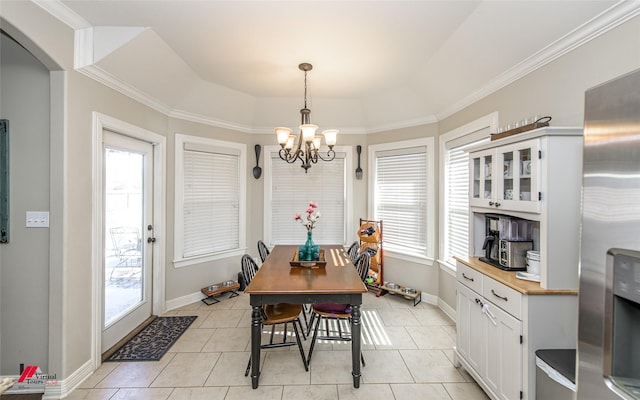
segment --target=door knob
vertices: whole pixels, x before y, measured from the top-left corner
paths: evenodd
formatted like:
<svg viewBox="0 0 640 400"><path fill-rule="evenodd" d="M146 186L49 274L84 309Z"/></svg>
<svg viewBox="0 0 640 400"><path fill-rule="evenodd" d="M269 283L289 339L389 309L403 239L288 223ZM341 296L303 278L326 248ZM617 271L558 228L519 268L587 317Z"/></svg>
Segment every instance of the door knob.
<svg viewBox="0 0 640 400"><path fill-rule="evenodd" d="M148 237L147 239L147 243L154 243L156 240L156 238L154 237Z"/></svg>

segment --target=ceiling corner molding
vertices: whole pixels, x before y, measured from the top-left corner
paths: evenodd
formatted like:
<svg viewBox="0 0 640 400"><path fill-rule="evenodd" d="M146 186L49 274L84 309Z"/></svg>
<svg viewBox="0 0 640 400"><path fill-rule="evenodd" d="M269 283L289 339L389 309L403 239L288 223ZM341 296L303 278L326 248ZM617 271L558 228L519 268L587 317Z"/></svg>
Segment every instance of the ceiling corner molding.
<svg viewBox="0 0 640 400"><path fill-rule="evenodd" d="M88 66L77 69L77 71L102 84L121 93L126 96L147 106L168 116L172 109L169 106L146 94L126 83L117 79L112 75L94 65L90 65Z"/></svg>
<svg viewBox="0 0 640 400"><path fill-rule="evenodd" d="M142 27L106 27L98 26L79 29L74 30L74 68L77 69L94 64L121 47L125 44L137 37L148 28Z"/></svg>
<svg viewBox="0 0 640 400"><path fill-rule="evenodd" d="M506 86L518 80L564 55L596 38L633 18L640 14L640 1L632 1L622 0L592 19L511 68L491 81L485 86L436 115L439 120L446 118Z"/></svg>
<svg viewBox="0 0 640 400"><path fill-rule="evenodd" d="M217 119L202 115L180 110L171 110L170 112L166 113L169 117L202 124L241 132L246 133L255 133L253 129L250 127L232 122Z"/></svg>
<svg viewBox="0 0 640 400"><path fill-rule="evenodd" d="M33 0L31 1L70 27L75 30L91 27L91 24L86 20L77 14L65 5L60 0Z"/></svg>
<svg viewBox="0 0 640 400"><path fill-rule="evenodd" d="M396 130L405 128L409 128L417 126L430 124L439 122L439 120L436 116L432 115L429 116L421 117L413 119L400 121L395 122L386 124L378 125L378 126L366 129L366 133L376 133L380 132Z"/></svg>

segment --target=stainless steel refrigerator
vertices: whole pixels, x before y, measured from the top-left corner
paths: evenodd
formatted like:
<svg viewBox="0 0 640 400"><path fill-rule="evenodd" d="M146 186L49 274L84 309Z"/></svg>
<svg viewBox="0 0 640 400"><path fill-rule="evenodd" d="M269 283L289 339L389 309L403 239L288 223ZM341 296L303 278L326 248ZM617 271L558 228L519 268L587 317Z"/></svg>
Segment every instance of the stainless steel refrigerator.
<svg viewBox="0 0 640 400"><path fill-rule="evenodd" d="M579 400L640 399L640 69L588 90L585 99L585 110L583 172L583 190L580 271L577 396Z"/></svg>

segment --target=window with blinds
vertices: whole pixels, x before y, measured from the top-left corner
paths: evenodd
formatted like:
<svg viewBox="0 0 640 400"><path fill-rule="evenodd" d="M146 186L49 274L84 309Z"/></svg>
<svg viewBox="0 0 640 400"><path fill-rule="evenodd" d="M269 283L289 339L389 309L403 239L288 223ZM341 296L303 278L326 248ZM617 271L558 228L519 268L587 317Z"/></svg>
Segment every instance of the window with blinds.
<svg viewBox="0 0 640 400"><path fill-rule="evenodd" d="M313 201L317 203L321 216L313 231L313 239L316 244L344 244L346 240L345 234L346 230L346 154L338 151L334 160L330 162L319 162L311 167L305 175L298 163L290 164L282 161L274 151L271 155L271 207L264 212L270 212L270 226L269 245L288 244L302 244L306 239L306 228L294 219L296 213L304 214L309 202Z"/></svg>
<svg viewBox="0 0 640 400"><path fill-rule="evenodd" d="M487 128L445 142L444 167L444 179L445 183L444 192L444 222L443 253L440 259L451 267L455 268L454 256L469 256L469 203L468 199L469 193L469 169L468 148L488 140L489 132Z"/></svg>
<svg viewBox="0 0 640 400"><path fill-rule="evenodd" d="M419 259L423 259L433 257L434 225L433 211L434 205L434 193L431 175L433 161L430 157L432 138L422 140L371 146L373 175L370 212L374 213L374 219L384 221L384 243L385 251L400 254Z"/></svg>
<svg viewBox="0 0 640 400"><path fill-rule="evenodd" d="M177 140L177 148L176 167L176 259L183 260L213 256L239 250L243 247L244 215L244 194L242 172L243 159L241 150L236 143L225 146L225 142L213 141L201 138L192 138L195 142L190 142L188 137L181 135Z"/></svg>

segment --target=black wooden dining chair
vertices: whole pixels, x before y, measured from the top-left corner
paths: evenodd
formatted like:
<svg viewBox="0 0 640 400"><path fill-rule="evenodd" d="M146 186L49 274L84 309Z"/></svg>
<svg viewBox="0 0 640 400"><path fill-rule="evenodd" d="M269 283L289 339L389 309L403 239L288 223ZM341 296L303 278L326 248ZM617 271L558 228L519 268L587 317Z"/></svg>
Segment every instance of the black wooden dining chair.
<svg viewBox="0 0 640 400"><path fill-rule="evenodd" d="M258 240L257 245L259 254L262 261L263 262L265 261L270 252L268 248L265 243L261 240Z"/></svg>
<svg viewBox="0 0 640 400"><path fill-rule="evenodd" d="M359 243L358 241L354 241L349 248L348 247L347 253L351 261L355 263L356 260L358 256L359 250Z"/></svg>
<svg viewBox="0 0 640 400"><path fill-rule="evenodd" d="M269 343L261 345L261 349L289 346L295 345L297 343L305 370L308 371L308 364L304 352L300 338L301 333L306 341L306 336L299 317L302 310L302 306L298 304L278 303L280 304L270 304L262 306L262 325L272 325L271 334ZM250 255L246 254L242 256L242 273L247 286L255 276L258 271L258 267L256 263ZM275 326L283 323L283 341L274 343ZM297 342L287 341L288 333L287 327L289 323L292 323L294 332ZM244 375L248 376L251 366L251 356Z"/></svg>
<svg viewBox="0 0 640 400"><path fill-rule="evenodd" d="M312 355L318 335L319 327L323 319L325 320L325 336L318 337L322 340L333 340L352 341L351 335L345 336L342 331L341 325L341 321L347 321L351 324L351 308L349 304L335 303L319 303L312 306L313 315L308 326L307 336L309 334L315 320L315 325L314 332L306 362L310 365ZM364 252L359 255L354 264L359 275L364 282L368 274L370 263L370 256L368 252ZM338 336L330 335L330 321L334 321L337 326L337 330ZM360 356L363 367L365 362L362 352Z"/></svg>

